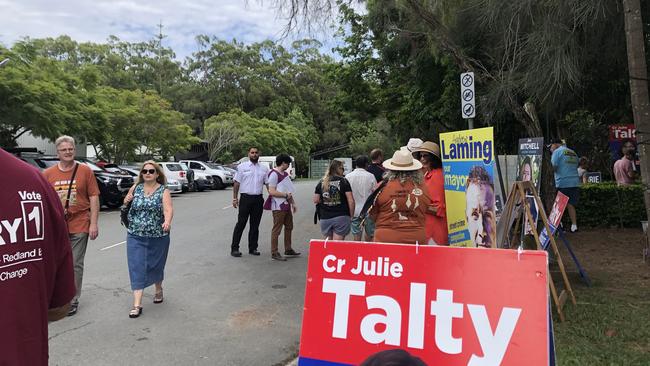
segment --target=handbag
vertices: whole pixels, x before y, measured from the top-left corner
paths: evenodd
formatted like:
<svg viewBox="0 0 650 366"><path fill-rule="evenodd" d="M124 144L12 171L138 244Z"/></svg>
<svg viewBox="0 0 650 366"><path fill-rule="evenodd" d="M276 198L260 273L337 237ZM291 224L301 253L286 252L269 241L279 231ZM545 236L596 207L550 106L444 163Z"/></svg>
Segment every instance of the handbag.
<svg viewBox="0 0 650 366"><path fill-rule="evenodd" d="M76 174L78 167L78 163L75 163L75 164L71 178L69 182L68 187L67 195L64 206L64 216L66 220L67 221L70 217L68 211L70 203L70 200L71 190Z"/></svg>
<svg viewBox="0 0 650 366"><path fill-rule="evenodd" d="M122 225L128 229L129 225L129 221L128 217L129 211L131 207L132 201L127 202L129 203L123 204L120 208L120 220Z"/></svg>
<svg viewBox="0 0 650 366"><path fill-rule="evenodd" d="M378 197L386 186L387 182L385 179L380 184L366 200L363 206L359 216L360 221L360 225L363 226L370 212L373 208L376 201Z"/></svg>

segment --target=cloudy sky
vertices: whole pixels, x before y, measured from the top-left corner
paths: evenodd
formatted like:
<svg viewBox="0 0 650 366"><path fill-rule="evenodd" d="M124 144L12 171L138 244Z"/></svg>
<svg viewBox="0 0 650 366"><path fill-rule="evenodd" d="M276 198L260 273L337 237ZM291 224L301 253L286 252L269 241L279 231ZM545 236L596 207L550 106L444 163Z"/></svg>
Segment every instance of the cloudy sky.
<svg viewBox="0 0 650 366"><path fill-rule="evenodd" d="M25 35L34 38L54 37L65 34L78 41L104 42L110 34L128 41L146 41L158 34L158 23L163 22L163 33L168 37L163 41L165 45L173 48L178 58L182 59L198 49L194 36L201 34L213 35L226 40L236 39L247 43L269 39L276 40L280 39L285 22L271 6L270 1L243 0L83 0L0 0L0 44L8 46ZM326 44L323 51L328 52L334 42L331 38L331 32L321 32L313 36ZM293 34L283 41L287 43L302 36Z"/></svg>

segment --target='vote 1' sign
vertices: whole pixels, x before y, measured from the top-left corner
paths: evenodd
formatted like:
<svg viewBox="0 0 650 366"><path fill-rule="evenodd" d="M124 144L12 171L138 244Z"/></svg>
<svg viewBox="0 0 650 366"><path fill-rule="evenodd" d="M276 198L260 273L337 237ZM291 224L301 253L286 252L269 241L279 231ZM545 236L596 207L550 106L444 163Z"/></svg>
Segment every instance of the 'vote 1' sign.
<svg viewBox="0 0 650 366"><path fill-rule="evenodd" d="M340 242L312 240L310 249L299 359L299 366L328 365L358 365L372 355L384 350L401 349L431 365L549 365L549 339L547 255L544 251L517 252L512 250Z"/></svg>

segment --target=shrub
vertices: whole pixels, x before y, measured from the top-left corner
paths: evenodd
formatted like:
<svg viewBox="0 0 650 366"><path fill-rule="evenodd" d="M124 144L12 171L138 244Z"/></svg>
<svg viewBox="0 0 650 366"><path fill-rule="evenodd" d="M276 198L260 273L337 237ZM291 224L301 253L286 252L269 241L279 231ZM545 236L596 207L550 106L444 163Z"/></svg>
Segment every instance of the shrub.
<svg viewBox="0 0 650 366"><path fill-rule="evenodd" d="M606 182L598 184L585 184L580 187L580 197L579 202L576 208L578 221L579 226L592 227L611 227L615 226L632 227L640 227L640 221L647 220L643 196L643 188L641 184L626 186L617 186L615 182ZM566 210L563 218L565 225L570 223Z"/></svg>

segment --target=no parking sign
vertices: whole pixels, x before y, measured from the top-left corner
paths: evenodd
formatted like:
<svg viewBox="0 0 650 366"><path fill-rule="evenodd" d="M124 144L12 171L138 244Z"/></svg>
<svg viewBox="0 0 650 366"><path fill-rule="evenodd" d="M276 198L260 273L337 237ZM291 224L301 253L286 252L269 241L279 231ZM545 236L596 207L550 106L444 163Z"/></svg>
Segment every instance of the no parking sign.
<svg viewBox="0 0 650 366"><path fill-rule="evenodd" d="M476 112L475 108L474 73L472 72L468 72L466 73L462 73L460 79L461 85L461 110L462 118L467 119L471 118L475 118Z"/></svg>

